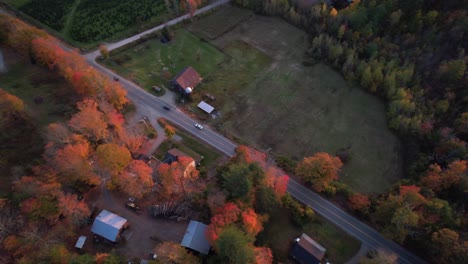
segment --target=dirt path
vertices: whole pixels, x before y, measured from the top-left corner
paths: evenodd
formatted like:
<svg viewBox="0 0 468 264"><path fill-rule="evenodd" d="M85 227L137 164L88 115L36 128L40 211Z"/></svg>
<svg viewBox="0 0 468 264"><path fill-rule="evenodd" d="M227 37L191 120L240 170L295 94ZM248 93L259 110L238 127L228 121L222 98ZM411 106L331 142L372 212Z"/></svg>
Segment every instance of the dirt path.
<svg viewBox="0 0 468 264"><path fill-rule="evenodd" d="M66 36L68 36L71 29L71 24L73 20L75 13L81 1L82 0L75 0L74 4L73 5L69 14L68 15L67 19L64 24L64 29L63 27L62 33Z"/></svg>
<svg viewBox="0 0 468 264"><path fill-rule="evenodd" d="M344 264L356 264L360 263L360 261L361 257L365 256L370 249L371 248L364 243L361 243L361 246L358 252L349 260Z"/></svg>

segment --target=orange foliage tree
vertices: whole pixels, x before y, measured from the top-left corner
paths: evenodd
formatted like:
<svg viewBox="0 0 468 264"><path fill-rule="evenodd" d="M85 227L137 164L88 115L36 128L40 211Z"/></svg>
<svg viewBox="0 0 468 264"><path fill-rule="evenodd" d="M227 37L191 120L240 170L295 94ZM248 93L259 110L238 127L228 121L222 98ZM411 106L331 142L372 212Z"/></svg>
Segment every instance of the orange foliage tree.
<svg viewBox="0 0 468 264"><path fill-rule="evenodd" d="M85 183L92 185L98 185L100 181L97 175L93 171L89 161L89 157L91 149L89 144L86 140L82 139L72 144L68 144L64 147L57 151L52 163L57 170L64 176L59 178L62 183L68 184L72 184L78 180ZM78 139L81 137L77 136L76 138Z"/></svg>
<svg viewBox="0 0 468 264"><path fill-rule="evenodd" d="M163 186L163 191L166 196L174 198L180 198L181 194L188 195L192 193L192 192L199 191L201 187L199 184L202 184L197 181L199 176L198 170L196 170L193 159L188 157L178 157L178 161L172 162L170 165L165 163L161 165L158 169L159 174L161 182Z"/></svg>
<svg viewBox="0 0 468 264"><path fill-rule="evenodd" d="M117 184L120 190L129 195L138 198L142 198L146 194L150 192L153 185L152 174L152 169L144 162L140 160L132 160L124 172L120 174L115 175L114 180Z"/></svg>
<svg viewBox="0 0 468 264"><path fill-rule="evenodd" d="M299 163L296 169L296 174L302 178L306 183L312 184L313 189L319 192L323 191L325 188L329 187L329 183L333 181L338 179L338 173L343 164L339 158L331 156L327 153L319 152L310 157L306 157Z"/></svg>
<svg viewBox="0 0 468 264"><path fill-rule="evenodd" d="M59 206L64 216L67 217L71 218L72 222L78 224L82 224L84 220L90 216L90 211L87 205L82 201L78 201L77 196L78 195L70 194L66 194L59 197Z"/></svg>
<svg viewBox="0 0 468 264"><path fill-rule="evenodd" d="M242 219L242 221L244 225L244 230L249 234L255 237L263 228L261 218L255 212L255 211L249 208L241 213Z"/></svg>
<svg viewBox="0 0 468 264"><path fill-rule="evenodd" d="M107 124L104 120L104 114L97 109L97 103L93 100L87 99L83 101L78 103L77 105L79 112L73 115L69 122L69 126L89 139L93 141L97 141L104 138L108 137Z"/></svg>
<svg viewBox="0 0 468 264"><path fill-rule="evenodd" d="M258 264L269 264L273 263L273 257L271 249L266 247L257 247L254 249L255 259L255 263Z"/></svg>
<svg viewBox="0 0 468 264"><path fill-rule="evenodd" d="M238 221L241 211L236 204L231 202L227 202L223 207L219 208L216 214L212 217L209 225L206 232L206 236L209 241L213 245L215 241L219 238L219 235L225 227Z"/></svg>
<svg viewBox="0 0 468 264"><path fill-rule="evenodd" d="M459 161L455 161L449 164L447 169L443 170L438 164L434 164L430 165L429 170L426 175L426 176L421 179L421 184L431 189L437 193L448 189L459 182L466 174L468 170L466 160Z"/></svg>

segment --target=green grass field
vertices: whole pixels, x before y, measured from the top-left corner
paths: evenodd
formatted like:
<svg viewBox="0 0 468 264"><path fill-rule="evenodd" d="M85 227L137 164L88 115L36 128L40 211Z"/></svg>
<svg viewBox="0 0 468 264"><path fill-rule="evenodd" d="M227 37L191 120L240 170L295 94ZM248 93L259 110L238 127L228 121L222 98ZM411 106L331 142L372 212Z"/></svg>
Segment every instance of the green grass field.
<svg viewBox="0 0 468 264"><path fill-rule="evenodd" d="M330 263L344 263L356 254L360 246L360 242L345 233L332 224L317 216L315 221L307 225L302 229L294 225L287 209L282 208L278 208L271 214L269 222L264 226L264 230L259 234L258 239L261 244L272 248L274 256L278 261L285 263L295 263L288 256L294 239L300 237L302 233L305 233L320 244L327 249L326 255Z"/></svg>
<svg viewBox="0 0 468 264"><path fill-rule="evenodd" d="M148 90L155 85L169 87L169 83L170 79L187 66L191 66L199 72L202 78L206 78L217 68L219 64L225 60L226 56L221 52L211 45L201 40L191 33L183 29L180 29L175 32L175 38L169 43L163 44L157 39L153 39L115 55L101 62L106 66L122 74L126 77L138 83ZM166 76L162 75L164 70L170 71L170 75Z"/></svg>
<svg viewBox="0 0 468 264"><path fill-rule="evenodd" d="M245 20L232 29L232 24L220 21L224 28L213 29L208 25L214 21L224 19L215 13L187 26L193 32L206 32L200 35L212 34L217 37L208 43L183 29L177 30L175 40L169 45L161 44L157 39L146 42L114 56L103 63L142 85L147 89L154 85L168 85L168 80L161 75L165 66L173 76L181 69L191 64L205 79L193 92L193 103L186 106L188 110L197 114L200 119L242 143L251 145L263 150L269 149L274 154L285 155L298 160L322 151L333 154L342 149L347 149L351 159L343 168L340 179L356 191L368 193L380 193L385 191L402 176L400 142L387 127L384 104L376 98L345 82L339 73L322 64L306 67L301 64L307 45L306 33L278 19L258 16L252 17L245 15ZM210 103L220 112L220 118L213 119L197 109L196 105L207 92L215 96L216 100ZM221 9L222 14L236 14ZM225 17L225 21L239 22ZM205 24L204 19L212 22ZM227 30L225 34L216 35Z"/></svg>
<svg viewBox="0 0 468 264"><path fill-rule="evenodd" d="M269 56L270 62L258 70L253 69L247 72L255 73L249 76L238 76L229 71L218 71L211 75L219 80L227 79L227 85L215 85L211 88L208 82L202 87L218 98L212 103L221 113L222 119L209 119L199 111L200 117L227 134L231 134L241 142L258 147L263 150L269 149L272 153L289 156L297 160L321 151L334 154L341 149L348 149L351 159L343 168L340 179L356 191L371 193L385 192L402 174L399 141L387 127L384 105L376 98L345 82L341 75L325 65L319 64L305 68L301 63L307 44L304 33L281 20L273 18L254 17L211 42L230 55L233 61L244 61L253 49L263 54L249 63L268 61L263 58ZM242 45L241 52L233 52L229 49L241 41Z"/></svg>

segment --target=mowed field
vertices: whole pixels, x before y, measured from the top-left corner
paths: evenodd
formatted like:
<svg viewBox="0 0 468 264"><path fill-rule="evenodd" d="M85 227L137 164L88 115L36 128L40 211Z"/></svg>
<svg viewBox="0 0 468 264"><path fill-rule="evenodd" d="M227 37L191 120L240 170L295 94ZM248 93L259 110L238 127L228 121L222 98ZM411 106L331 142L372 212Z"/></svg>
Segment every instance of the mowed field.
<svg viewBox="0 0 468 264"><path fill-rule="evenodd" d="M239 69L233 68L224 72L220 70L210 75L220 79L205 83L200 88L196 102L205 91L216 96L216 101L210 103L221 113L221 118L216 119L206 118L206 121L228 134L232 134L242 142L278 154L286 155L299 160L306 156L322 151L334 154L341 149L348 149L351 159L343 168L340 179L357 191L368 193L379 193L388 189L402 174L400 151L400 143L387 127L384 104L374 97L364 92L359 87L349 86L339 74L324 64L317 64L311 67L305 67L301 63L307 44L306 33L276 18L254 16L210 42L227 53L231 58L230 64L241 64L248 69L245 78L228 78ZM194 32L204 32L200 36L210 34L211 29L201 20L188 27ZM214 13L211 17L204 18L213 21L217 18L222 25L227 19ZM245 61L252 54L263 54L255 56L261 60ZM232 45L244 45L238 52L232 50ZM253 64L262 65L251 70L247 67ZM223 77L230 80L225 82L220 81Z"/></svg>
<svg viewBox="0 0 468 264"><path fill-rule="evenodd" d="M181 29L174 32L174 38L168 43L164 44L158 39L152 39L134 47L117 54L102 62L106 66L118 72L149 90L153 86L161 86L168 87L170 80L185 67L190 66L194 67L204 77L215 71L219 64L223 62L226 58L224 54L208 43L204 42L194 35L186 30ZM169 75L165 74L164 72L169 72Z"/></svg>

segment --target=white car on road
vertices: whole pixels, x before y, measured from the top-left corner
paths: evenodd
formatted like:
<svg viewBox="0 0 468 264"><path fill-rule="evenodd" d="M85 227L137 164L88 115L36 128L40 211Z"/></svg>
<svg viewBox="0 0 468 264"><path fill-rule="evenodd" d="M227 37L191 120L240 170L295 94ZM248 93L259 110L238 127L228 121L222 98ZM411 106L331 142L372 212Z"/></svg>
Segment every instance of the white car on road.
<svg viewBox="0 0 468 264"><path fill-rule="evenodd" d="M196 123L195 126L195 127L201 130L203 129L203 126L200 124Z"/></svg>

